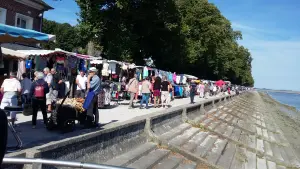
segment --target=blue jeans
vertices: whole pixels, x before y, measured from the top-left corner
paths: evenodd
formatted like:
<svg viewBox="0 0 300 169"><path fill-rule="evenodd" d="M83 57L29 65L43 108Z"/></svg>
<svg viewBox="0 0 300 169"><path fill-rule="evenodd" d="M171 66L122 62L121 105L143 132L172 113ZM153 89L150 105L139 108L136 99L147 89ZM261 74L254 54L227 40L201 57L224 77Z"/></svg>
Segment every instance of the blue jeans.
<svg viewBox="0 0 300 169"><path fill-rule="evenodd" d="M146 103L146 108L148 108L148 103L150 95L149 93L143 93L142 95L142 99L140 103L140 107L142 107L142 105L145 101Z"/></svg>

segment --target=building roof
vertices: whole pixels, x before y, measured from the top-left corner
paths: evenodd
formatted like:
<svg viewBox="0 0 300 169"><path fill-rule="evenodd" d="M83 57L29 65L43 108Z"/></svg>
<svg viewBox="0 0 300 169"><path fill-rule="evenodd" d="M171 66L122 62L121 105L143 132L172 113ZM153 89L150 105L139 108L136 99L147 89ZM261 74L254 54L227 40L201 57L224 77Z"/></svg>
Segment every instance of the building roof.
<svg viewBox="0 0 300 169"><path fill-rule="evenodd" d="M44 6L46 10L48 10L55 9L49 5L42 0L31 0L34 2Z"/></svg>

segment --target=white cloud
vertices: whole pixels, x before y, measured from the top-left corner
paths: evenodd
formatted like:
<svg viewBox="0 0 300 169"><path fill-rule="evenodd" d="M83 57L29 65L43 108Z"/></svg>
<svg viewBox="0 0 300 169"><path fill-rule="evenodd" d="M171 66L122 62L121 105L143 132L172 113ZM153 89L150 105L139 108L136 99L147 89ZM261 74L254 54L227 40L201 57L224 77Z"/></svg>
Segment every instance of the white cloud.
<svg viewBox="0 0 300 169"><path fill-rule="evenodd" d="M300 74L298 73L300 70L300 66L298 66L300 62L300 42L296 36L293 40L285 37L285 32L276 31L274 30L262 29L249 26L243 24L233 23L233 28L241 30L243 34L243 40L239 41L240 44L244 46L250 50L251 54L254 59L252 63L252 70L255 81L255 87L264 87L276 89L285 89L300 90L300 86L298 84L298 79L300 79Z"/></svg>
<svg viewBox="0 0 300 169"><path fill-rule="evenodd" d="M231 23L231 24L234 29L240 30L255 31L259 31L260 32L265 30L261 29L260 29L253 27L238 23L234 22Z"/></svg>

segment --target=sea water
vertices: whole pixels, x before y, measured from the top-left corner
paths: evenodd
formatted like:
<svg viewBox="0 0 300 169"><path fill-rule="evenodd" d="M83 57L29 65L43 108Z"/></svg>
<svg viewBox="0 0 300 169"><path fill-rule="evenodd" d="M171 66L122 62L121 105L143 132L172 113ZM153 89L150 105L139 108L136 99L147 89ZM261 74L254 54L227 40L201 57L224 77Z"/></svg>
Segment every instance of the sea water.
<svg viewBox="0 0 300 169"><path fill-rule="evenodd" d="M273 92L268 92L269 95L274 99L280 102L281 103L291 106L295 107L298 110L300 110L300 94L292 93Z"/></svg>

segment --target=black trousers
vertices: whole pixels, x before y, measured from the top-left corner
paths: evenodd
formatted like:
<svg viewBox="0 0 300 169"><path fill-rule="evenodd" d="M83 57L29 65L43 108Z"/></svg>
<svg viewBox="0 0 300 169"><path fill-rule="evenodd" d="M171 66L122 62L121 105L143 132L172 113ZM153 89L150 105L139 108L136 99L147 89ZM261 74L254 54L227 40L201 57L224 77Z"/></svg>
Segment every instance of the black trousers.
<svg viewBox="0 0 300 169"><path fill-rule="evenodd" d="M194 99L195 95L194 93L190 93L190 99L191 103L194 103Z"/></svg>
<svg viewBox="0 0 300 169"><path fill-rule="evenodd" d="M32 108L33 112L32 117L32 125L36 125L37 114L39 109L41 109L43 116L44 124L48 123L47 122L47 116L46 105L46 101L45 97L44 99L39 99L33 98L32 101Z"/></svg>

